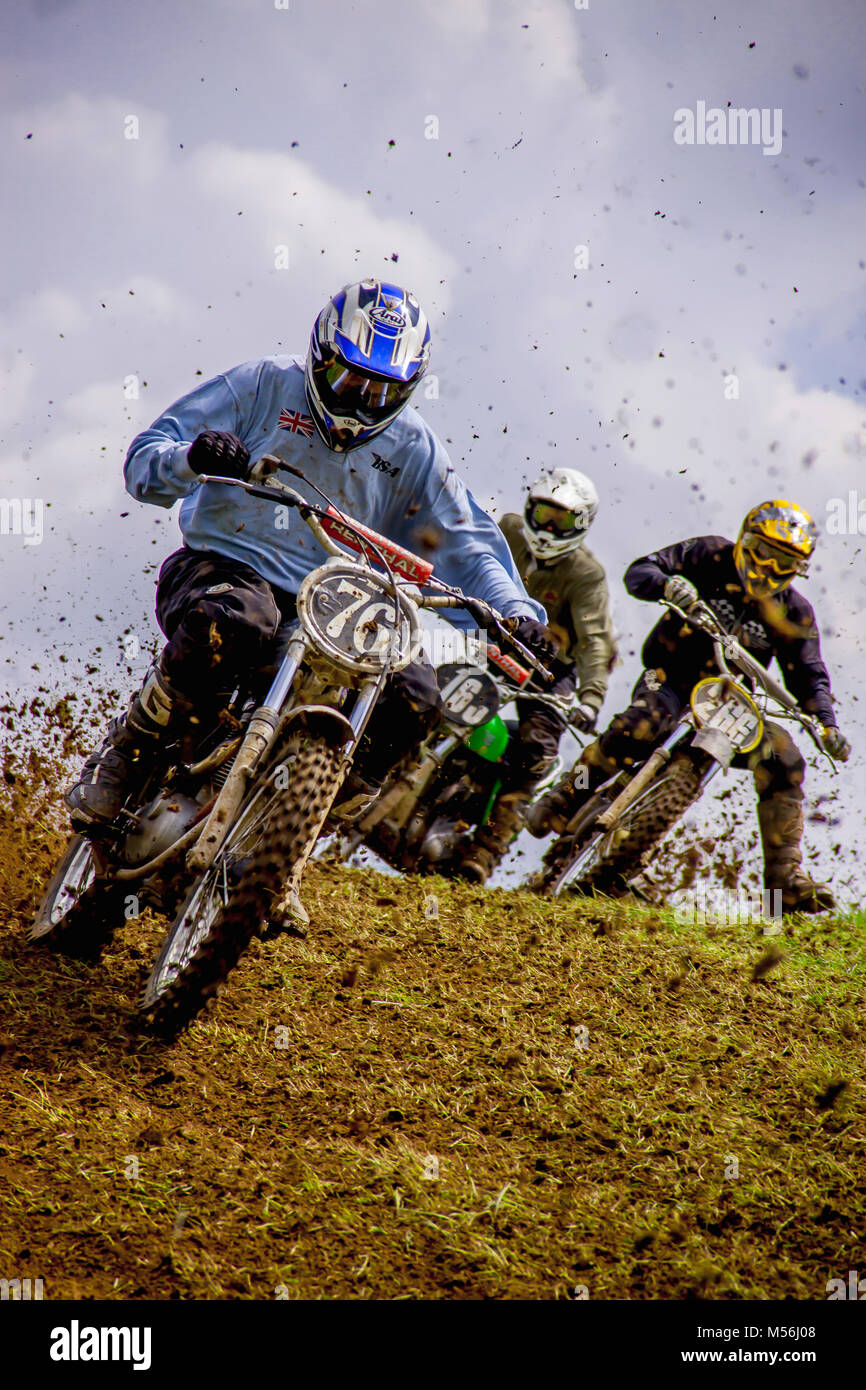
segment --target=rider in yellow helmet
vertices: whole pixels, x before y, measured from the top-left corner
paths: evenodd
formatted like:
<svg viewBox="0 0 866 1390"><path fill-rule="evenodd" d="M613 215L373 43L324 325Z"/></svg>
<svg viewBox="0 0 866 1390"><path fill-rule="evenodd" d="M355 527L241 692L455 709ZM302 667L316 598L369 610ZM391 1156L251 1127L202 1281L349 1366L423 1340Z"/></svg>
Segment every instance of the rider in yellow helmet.
<svg viewBox="0 0 866 1390"><path fill-rule="evenodd" d="M795 576L805 576L818 538L817 526L809 515L798 505L787 500L775 500L762 503L751 509L744 520L733 553L734 562L744 589L752 600L762 600L781 592L791 584Z"/></svg>
<svg viewBox="0 0 866 1390"><path fill-rule="evenodd" d="M786 685L804 710L822 721L824 747L838 761L847 761L851 746L839 730L812 606L792 585L795 579L806 575L819 532L813 520L799 505L782 498L761 503L748 512L735 543L721 536L693 537L632 562L623 579L632 596L651 601L668 600L687 613L699 600L707 604L725 628L766 667L775 657ZM711 641L669 610L650 633L641 652L645 669L633 691L632 702L583 753L571 773L531 808L526 820L532 834L560 833L583 800L619 768L641 763L675 725L694 685L702 676L717 674ZM828 886L814 883L801 869L805 761L784 727L767 720L763 740L752 753L735 758L733 766L748 767L755 776L766 889L781 890L784 911L821 911L835 906Z"/></svg>

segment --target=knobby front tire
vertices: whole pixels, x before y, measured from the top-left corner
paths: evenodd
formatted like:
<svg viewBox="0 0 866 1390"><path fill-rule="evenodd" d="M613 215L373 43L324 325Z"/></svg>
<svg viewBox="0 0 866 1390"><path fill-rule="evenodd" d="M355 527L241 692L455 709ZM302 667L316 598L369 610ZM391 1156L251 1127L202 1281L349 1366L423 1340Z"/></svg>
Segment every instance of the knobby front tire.
<svg viewBox="0 0 866 1390"><path fill-rule="evenodd" d="M260 933L287 884L299 876L311 852L342 780L343 764L341 752L321 738L309 738L295 756L287 792L276 801L250 854L241 861L239 877L228 892L228 902L220 906L207 932L188 955L177 962L178 943L189 930L196 897L209 875L220 875L222 852L192 889L170 931L144 991L140 1007L152 1031L167 1040L176 1036L213 1002L253 937Z"/></svg>
<svg viewBox="0 0 866 1390"><path fill-rule="evenodd" d="M554 854L543 884L550 897L567 891L614 894L625 892L630 880L640 872L645 856L656 847L700 794L701 773L689 757L680 756L673 759L667 770L652 783L626 811L612 831L590 828L563 856Z"/></svg>

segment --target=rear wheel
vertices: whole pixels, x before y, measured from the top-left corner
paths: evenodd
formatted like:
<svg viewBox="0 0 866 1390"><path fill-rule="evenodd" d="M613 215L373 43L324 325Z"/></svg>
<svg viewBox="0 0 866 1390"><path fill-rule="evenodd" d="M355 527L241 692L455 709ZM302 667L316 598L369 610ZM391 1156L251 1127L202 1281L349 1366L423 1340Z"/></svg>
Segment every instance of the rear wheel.
<svg viewBox="0 0 866 1390"><path fill-rule="evenodd" d="M644 857L654 848L697 798L700 791L701 773L690 758L681 756L674 759L667 770L647 787L610 830L594 828L592 823L575 840L565 855L556 855L543 885L551 897L566 891L599 892L615 895L626 891L630 880L640 871Z"/></svg>
<svg viewBox="0 0 866 1390"><path fill-rule="evenodd" d="M261 932L289 885L296 884L319 834L342 779L343 754L320 738L309 738L296 754L287 791L266 799L265 809L256 809L255 799L240 817L225 846L192 889L172 926L142 995L141 1008L155 1032L167 1039L180 1033L215 996L253 937Z"/></svg>
<svg viewBox="0 0 866 1390"><path fill-rule="evenodd" d="M82 959L96 960L124 917L126 889L100 876L94 847L88 839L75 835L47 888L29 933L29 940L42 943L57 951Z"/></svg>

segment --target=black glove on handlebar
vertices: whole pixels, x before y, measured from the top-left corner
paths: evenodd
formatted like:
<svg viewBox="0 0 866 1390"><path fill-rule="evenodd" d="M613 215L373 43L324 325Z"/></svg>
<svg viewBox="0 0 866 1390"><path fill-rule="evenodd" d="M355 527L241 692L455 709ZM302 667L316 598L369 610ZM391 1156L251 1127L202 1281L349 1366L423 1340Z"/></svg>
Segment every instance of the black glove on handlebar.
<svg viewBox="0 0 866 1390"><path fill-rule="evenodd" d="M506 625L521 642L546 666L558 656L558 646L552 633L546 625L535 618L525 616L520 618L507 620Z"/></svg>
<svg viewBox="0 0 866 1390"><path fill-rule="evenodd" d="M209 473L218 476L246 480L250 456L249 450L237 436L229 432L208 430L199 434L189 448L187 459L190 468L197 474Z"/></svg>

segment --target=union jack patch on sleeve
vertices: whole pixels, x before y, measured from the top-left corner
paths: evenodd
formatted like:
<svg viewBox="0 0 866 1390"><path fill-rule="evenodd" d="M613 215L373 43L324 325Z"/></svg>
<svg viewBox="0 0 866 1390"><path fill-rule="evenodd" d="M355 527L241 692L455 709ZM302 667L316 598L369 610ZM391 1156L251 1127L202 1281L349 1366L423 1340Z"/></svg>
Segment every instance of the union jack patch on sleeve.
<svg viewBox="0 0 866 1390"><path fill-rule="evenodd" d="M285 429L293 433L299 432L308 438L312 437L315 429L314 422L312 418L297 411L290 411L284 408L280 412L278 423L278 428Z"/></svg>

